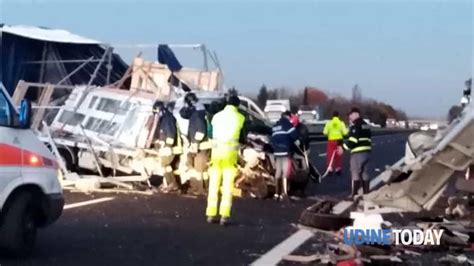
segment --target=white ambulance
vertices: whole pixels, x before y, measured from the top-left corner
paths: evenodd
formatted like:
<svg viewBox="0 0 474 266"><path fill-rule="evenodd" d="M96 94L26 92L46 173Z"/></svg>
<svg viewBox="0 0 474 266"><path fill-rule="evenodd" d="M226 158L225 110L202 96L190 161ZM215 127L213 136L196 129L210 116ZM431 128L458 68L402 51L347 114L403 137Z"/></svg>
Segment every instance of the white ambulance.
<svg viewBox="0 0 474 266"><path fill-rule="evenodd" d="M37 228L46 226L57 220L61 215L64 203L62 189L58 179L58 167L54 155L38 140L33 131L29 129L30 123L31 106L26 100L22 101L20 113L18 114L12 103L6 90L0 82L0 256L25 256L32 252L35 240Z"/></svg>

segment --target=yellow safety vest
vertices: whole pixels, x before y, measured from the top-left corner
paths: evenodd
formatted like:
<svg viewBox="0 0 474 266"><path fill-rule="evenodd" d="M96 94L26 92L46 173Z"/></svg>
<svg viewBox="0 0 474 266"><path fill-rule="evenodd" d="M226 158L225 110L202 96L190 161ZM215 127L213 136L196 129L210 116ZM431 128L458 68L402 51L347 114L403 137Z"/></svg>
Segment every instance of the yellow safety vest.
<svg viewBox="0 0 474 266"><path fill-rule="evenodd" d="M212 125L212 157L219 157L226 154L238 151L239 147L239 141L240 133L244 125L245 117L240 113L236 107L231 105L227 105L223 110L216 114L214 116L211 123Z"/></svg>
<svg viewBox="0 0 474 266"><path fill-rule="evenodd" d="M343 121L341 120L337 117L333 117L331 120L326 123L324 129L323 134L327 136L328 136L328 140L341 140L347 133L348 135L348 130Z"/></svg>

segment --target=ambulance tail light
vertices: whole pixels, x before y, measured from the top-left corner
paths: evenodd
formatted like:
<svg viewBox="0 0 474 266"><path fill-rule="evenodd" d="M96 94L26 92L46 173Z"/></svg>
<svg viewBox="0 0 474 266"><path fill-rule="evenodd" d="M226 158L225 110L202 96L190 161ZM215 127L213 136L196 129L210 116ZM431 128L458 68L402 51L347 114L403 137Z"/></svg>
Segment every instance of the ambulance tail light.
<svg viewBox="0 0 474 266"><path fill-rule="evenodd" d="M24 159L23 161L25 166L38 167L43 166L43 162L42 157L32 153L25 151L24 154Z"/></svg>

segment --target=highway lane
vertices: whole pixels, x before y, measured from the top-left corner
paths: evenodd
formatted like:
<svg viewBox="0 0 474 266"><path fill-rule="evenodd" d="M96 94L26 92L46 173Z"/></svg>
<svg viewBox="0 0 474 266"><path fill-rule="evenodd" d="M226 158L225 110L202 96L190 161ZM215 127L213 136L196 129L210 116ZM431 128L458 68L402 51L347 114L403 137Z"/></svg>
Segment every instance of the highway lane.
<svg viewBox="0 0 474 266"><path fill-rule="evenodd" d="M394 163L400 159L405 153L405 145L408 134L404 133L400 134L379 136L374 136L372 140L373 148L371 158L369 165L369 176L374 177L384 170L386 166ZM343 163L344 167L342 176L326 176L322 185L312 186L309 190L316 195L341 196L346 196L350 191L351 183L349 169L349 153L344 153ZM326 142L320 142L312 145L311 156L312 161L321 172L326 171Z"/></svg>
<svg viewBox="0 0 474 266"><path fill-rule="evenodd" d="M70 206L56 224L40 232L35 252L30 260L10 260L0 259L0 265L191 265L248 265L296 231L290 224L297 221L302 210L313 203L310 199L289 203L282 203L271 200L236 199L233 211L234 225L227 228L206 224L204 214L205 198L192 199L176 195L160 195L144 196L117 194L98 194L66 193L66 203ZM371 166L371 174L377 174L376 169L382 169L385 165L393 162L403 155L406 135L402 135L374 137L373 162ZM310 186L309 193L313 195L344 196L349 190L348 171L341 177L328 177L322 184ZM311 157L321 170L324 166L325 143L314 143Z"/></svg>

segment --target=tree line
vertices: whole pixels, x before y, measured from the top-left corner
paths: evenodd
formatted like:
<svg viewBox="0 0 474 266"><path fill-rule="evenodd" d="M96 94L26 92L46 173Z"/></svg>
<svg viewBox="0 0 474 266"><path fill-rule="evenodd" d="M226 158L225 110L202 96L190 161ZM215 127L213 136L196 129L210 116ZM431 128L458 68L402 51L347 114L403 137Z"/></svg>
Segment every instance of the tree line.
<svg viewBox="0 0 474 266"><path fill-rule="evenodd" d="M348 118L344 115L349 112L352 107L359 107L363 113L364 117L374 123L385 127L387 118L392 118L398 121L406 121L408 118L405 112L392 106L392 105L379 101L362 97L362 92L358 85L353 86L352 100L341 96L334 96L330 97L326 92L314 87L308 87L304 90L295 91L284 87L269 89L264 85L262 85L257 96L254 100L263 110L267 100L278 99L290 99L291 112L297 112L301 106L306 105L312 108L318 107L321 119L330 119L334 111L338 111L343 119Z"/></svg>

